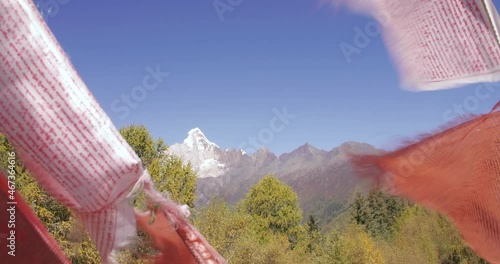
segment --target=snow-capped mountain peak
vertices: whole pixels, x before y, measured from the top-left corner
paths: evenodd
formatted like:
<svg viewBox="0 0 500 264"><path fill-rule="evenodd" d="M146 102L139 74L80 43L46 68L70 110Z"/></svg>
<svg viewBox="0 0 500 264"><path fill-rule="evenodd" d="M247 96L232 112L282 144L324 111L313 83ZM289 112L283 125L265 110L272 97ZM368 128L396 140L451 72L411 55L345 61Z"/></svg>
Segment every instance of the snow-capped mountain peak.
<svg viewBox="0 0 500 264"><path fill-rule="evenodd" d="M203 133L197 126L196 128L189 130L187 138L182 143L190 148L195 148L198 150L212 150L215 148L219 148L219 146L212 142L208 140L206 136Z"/></svg>
<svg viewBox="0 0 500 264"><path fill-rule="evenodd" d="M200 128L197 127L192 129L188 132L188 136L201 137L205 138L206 140L206 137L203 132L202 132Z"/></svg>
<svg viewBox="0 0 500 264"><path fill-rule="evenodd" d="M220 154L222 151L219 146L209 140L199 128L194 128L189 131L187 136L182 144L174 144L168 148L167 152L181 157L186 162L190 162L194 170L198 173L198 177L202 178L211 177L218 177L223 175L226 165L220 161L221 159Z"/></svg>

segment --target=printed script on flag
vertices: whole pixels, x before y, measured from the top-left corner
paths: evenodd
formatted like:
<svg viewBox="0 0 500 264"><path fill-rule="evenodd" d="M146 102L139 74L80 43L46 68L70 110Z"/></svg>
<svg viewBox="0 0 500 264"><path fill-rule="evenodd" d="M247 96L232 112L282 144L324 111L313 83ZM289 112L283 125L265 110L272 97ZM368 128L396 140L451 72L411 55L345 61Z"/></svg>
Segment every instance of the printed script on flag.
<svg viewBox="0 0 500 264"><path fill-rule="evenodd" d="M15 146L20 158L43 187L54 197L73 210L83 222L100 252L103 263L114 263L113 256L116 251L131 241L136 232L135 213L125 197L144 172L141 161L124 140L95 100L77 73L31 1L27 0L0 0L0 99L0 130Z"/></svg>
<svg viewBox="0 0 500 264"><path fill-rule="evenodd" d="M43 187L60 202L72 209L85 226L100 253L102 263L116 263L115 256L119 250L131 244L137 236L137 212L130 204L130 200L142 185L150 201L157 204L174 226L184 246L188 248L198 263L227 263L224 259L211 247L199 232L184 218L188 216L185 208L164 197L156 191L148 173L144 168L139 158L111 122L76 71L31 0L0 0L0 99L0 133L4 134L14 146L25 166ZM39 260L31 258L32 264Z"/></svg>
<svg viewBox="0 0 500 264"><path fill-rule="evenodd" d="M451 1L435 0L341 0L353 9L371 14L381 25L385 43L397 66L401 77L402 87L417 91L443 89L457 87L471 83L500 81L500 50L498 30L499 20L497 11L490 0L455 0Z"/></svg>

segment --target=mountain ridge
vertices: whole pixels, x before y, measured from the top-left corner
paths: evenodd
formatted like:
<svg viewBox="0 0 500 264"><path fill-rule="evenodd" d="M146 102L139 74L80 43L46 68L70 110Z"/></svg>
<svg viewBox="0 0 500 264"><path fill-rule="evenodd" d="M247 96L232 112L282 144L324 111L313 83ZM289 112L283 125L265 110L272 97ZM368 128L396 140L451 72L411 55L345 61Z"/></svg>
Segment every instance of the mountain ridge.
<svg viewBox="0 0 500 264"><path fill-rule="evenodd" d="M264 176L268 174L273 174L282 181L291 186L297 193L299 197L299 202L305 214L314 214L328 221L338 213L345 209L348 199L356 189L365 190L370 184L357 177L345 153L379 154L383 152L368 144L351 141L346 142L328 151L319 149L307 143L288 153L284 153L278 156L271 152L267 147L263 147L250 155L241 150L235 149L222 149L216 144L210 141L198 127L188 131L188 137L180 144L174 144L167 149L168 153L179 156L186 162L191 162L192 167L198 174L197 205L205 205L213 196L221 196L228 202L232 204L243 198L245 193Z"/></svg>

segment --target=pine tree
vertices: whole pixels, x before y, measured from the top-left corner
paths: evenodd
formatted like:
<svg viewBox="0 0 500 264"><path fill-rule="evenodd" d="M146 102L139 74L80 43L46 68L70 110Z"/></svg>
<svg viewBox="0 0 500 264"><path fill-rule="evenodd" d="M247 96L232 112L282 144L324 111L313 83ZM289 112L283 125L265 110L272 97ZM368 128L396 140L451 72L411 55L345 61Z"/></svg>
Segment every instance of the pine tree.
<svg viewBox="0 0 500 264"><path fill-rule="evenodd" d="M358 193L360 192L356 193L355 199L352 205L351 216L352 219L356 224L363 225L367 222L367 216L368 212L366 206L366 200L364 196L360 193Z"/></svg>
<svg viewBox="0 0 500 264"><path fill-rule="evenodd" d="M314 232L319 231L318 223L313 215L309 215L308 222L307 221L308 233L310 234Z"/></svg>
<svg viewBox="0 0 500 264"><path fill-rule="evenodd" d="M359 193L357 193L351 209L351 218L354 223L364 226L365 230L371 235L377 237L386 237L391 234L394 224L397 220L408 207L409 203L403 199L389 195L378 189L372 189L366 197Z"/></svg>
<svg viewBox="0 0 500 264"><path fill-rule="evenodd" d="M315 249L315 246L321 242L321 234L319 231L319 227L317 222L314 216L313 215L309 215L308 221L306 225L307 229L307 232L309 240L307 246L308 249L311 254Z"/></svg>

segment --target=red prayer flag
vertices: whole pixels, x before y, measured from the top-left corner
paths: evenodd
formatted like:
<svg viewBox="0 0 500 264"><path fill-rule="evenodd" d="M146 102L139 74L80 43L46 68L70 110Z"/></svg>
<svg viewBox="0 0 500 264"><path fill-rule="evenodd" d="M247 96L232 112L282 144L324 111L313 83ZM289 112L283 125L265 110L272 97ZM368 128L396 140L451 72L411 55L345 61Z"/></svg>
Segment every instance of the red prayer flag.
<svg viewBox="0 0 500 264"><path fill-rule="evenodd" d="M9 180L0 168L0 203L4 209L0 210L0 238L2 247L0 251L0 258L2 263L23 264L45 263L62 264L70 264L69 260L63 253L55 240L51 236L28 205L15 189L15 179ZM11 175L15 177L15 173Z"/></svg>
<svg viewBox="0 0 500 264"><path fill-rule="evenodd" d="M450 127L432 135L428 135L408 146L380 156L353 156L352 160L358 167L362 175L376 180L397 194L434 209L449 216L456 225L466 242L482 257L492 263L500 263L500 101L491 113L473 118L459 125Z"/></svg>

